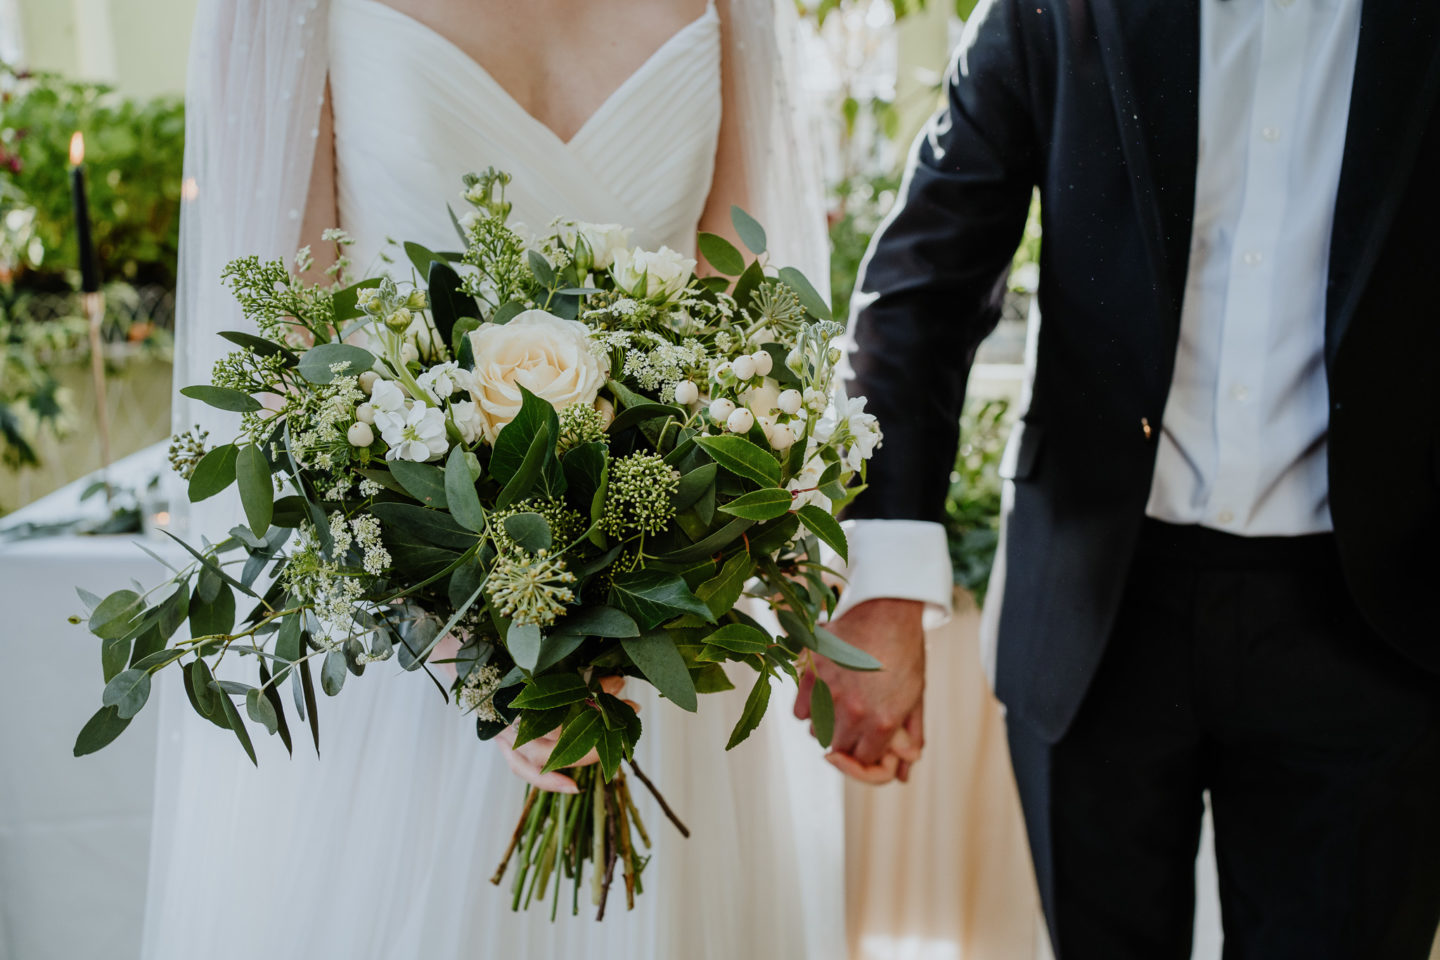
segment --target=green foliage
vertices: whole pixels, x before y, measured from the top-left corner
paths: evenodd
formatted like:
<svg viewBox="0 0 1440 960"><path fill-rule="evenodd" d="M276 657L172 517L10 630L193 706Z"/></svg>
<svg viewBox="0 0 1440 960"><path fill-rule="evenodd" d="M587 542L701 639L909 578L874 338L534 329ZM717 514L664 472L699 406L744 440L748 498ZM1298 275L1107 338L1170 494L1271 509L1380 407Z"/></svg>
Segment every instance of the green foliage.
<svg viewBox="0 0 1440 960"><path fill-rule="evenodd" d="M16 271L18 282L30 287L63 288L66 274L77 268L68 163L71 133L78 130L84 134L89 203L102 279L173 286L178 240L184 129L183 105L177 97L158 97L145 102L121 97L104 85L72 81L52 73L25 73L0 63L0 81L11 87L0 103L0 264Z"/></svg>
<svg viewBox="0 0 1440 960"><path fill-rule="evenodd" d="M998 530L1002 482L999 477L999 465L1010 429L1009 406L1005 400L972 400L967 405L961 420L961 437L946 507L946 525L955 581L983 604L999 540Z"/></svg>

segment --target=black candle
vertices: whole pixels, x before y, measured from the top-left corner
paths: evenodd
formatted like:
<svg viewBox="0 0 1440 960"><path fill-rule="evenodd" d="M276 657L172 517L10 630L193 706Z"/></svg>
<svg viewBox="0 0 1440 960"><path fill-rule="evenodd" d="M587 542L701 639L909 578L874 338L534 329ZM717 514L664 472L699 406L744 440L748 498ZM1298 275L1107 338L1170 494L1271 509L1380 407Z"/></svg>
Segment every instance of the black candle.
<svg viewBox="0 0 1440 960"><path fill-rule="evenodd" d="M82 292L93 293L99 291L99 277L88 206L83 164L84 144L82 135L77 130L72 137L70 148L72 201L74 210Z"/></svg>

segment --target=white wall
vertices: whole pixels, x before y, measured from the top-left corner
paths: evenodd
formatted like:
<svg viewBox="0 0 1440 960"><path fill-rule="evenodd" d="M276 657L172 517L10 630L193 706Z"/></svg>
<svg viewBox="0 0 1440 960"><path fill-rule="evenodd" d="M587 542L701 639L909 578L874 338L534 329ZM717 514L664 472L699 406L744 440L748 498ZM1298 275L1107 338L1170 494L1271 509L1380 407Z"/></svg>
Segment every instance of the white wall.
<svg viewBox="0 0 1440 960"><path fill-rule="evenodd" d="M75 77L112 83L127 95L140 96L183 92L190 29L198 0L2 0L18 12L22 64L33 69L53 70Z"/></svg>

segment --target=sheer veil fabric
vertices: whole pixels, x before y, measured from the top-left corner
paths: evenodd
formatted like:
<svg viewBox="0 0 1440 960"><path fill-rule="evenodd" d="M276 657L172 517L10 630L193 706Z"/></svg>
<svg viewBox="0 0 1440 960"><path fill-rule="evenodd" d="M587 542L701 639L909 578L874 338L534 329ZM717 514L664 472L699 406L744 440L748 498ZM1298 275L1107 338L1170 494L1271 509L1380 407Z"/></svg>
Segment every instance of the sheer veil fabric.
<svg viewBox="0 0 1440 960"><path fill-rule="evenodd" d="M637 909L594 925L586 897L579 919L510 913L508 891L488 884L523 794L497 754L428 682L383 662L320 705L321 759L298 736L293 760L273 738L262 738L259 770L253 769L228 734L191 715L178 682L161 687L161 739L143 957L227 959L253 956L400 960L514 955L644 960L843 956L843 833L840 784L801 725L788 718L788 690L774 698L773 716L748 742L727 755L722 747L749 687L707 698L693 718L643 692L641 761L695 830L683 841L649 805L646 824L656 844ZM289 256L296 248L327 73L335 107L341 226L354 231L361 265L382 248L385 234L437 243L453 240L442 205L459 191L448 179L508 151L533 189L516 192L516 215L538 227L562 212L615 220L638 216L636 241L691 245L718 123L718 44L728 44L740 91L732 108L741 112L751 211L766 225L777 262L799 266L820 285L828 275L823 190L792 92L788 0L734 0L723 38L712 9L621 89L613 108L574 149L501 117L502 100L444 39L375 0L210 0L199 11L191 57L176 375L177 386L203 381L227 345L216 333L246 327L218 278L225 263L238 255ZM682 131L699 159L663 173L654 144L634 155L666 93L694 87L694 104L670 105L672 124L709 124ZM232 504L184 512L181 535L218 539L240 516ZM179 400L176 428L200 423L219 441L235 431L228 419ZM423 110L392 88L427 84Z"/></svg>

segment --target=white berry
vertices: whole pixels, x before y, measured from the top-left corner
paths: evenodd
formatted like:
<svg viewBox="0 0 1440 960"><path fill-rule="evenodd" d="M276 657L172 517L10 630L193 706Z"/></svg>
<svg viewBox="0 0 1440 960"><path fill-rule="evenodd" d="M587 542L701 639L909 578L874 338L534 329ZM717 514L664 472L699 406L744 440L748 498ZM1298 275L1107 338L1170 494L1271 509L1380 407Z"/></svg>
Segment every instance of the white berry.
<svg viewBox="0 0 1440 960"><path fill-rule="evenodd" d="M773 368L773 359L769 352L762 349L752 355L756 365L756 373L761 376L768 376L771 372Z"/></svg>
<svg viewBox="0 0 1440 960"><path fill-rule="evenodd" d="M352 446L359 447L369 447L374 441L374 432L369 423L362 421L357 421L348 428L347 439Z"/></svg>
<svg viewBox="0 0 1440 960"><path fill-rule="evenodd" d="M727 427L732 433L742 434L748 432L754 425L755 421L754 416L750 410L742 407L732 411L725 422Z"/></svg>
<svg viewBox="0 0 1440 960"><path fill-rule="evenodd" d="M772 447L779 451L787 450L795 443L795 437L792 428L785 424L775 424L767 430L767 436Z"/></svg>
<svg viewBox="0 0 1440 960"><path fill-rule="evenodd" d="M690 381L686 380L680 382L675 385L675 398L676 402L682 405L688 405L697 401L699 397L699 390L697 385Z"/></svg>
<svg viewBox="0 0 1440 960"><path fill-rule="evenodd" d="M372 392L375 384L379 379L378 374L372 370L368 370L360 374L358 380L358 384L363 391L368 395Z"/></svg>
<svg viewBox="0 0 1440 960"><path fill-rule="evenodd" d="M800 410L803 404L803 397L800 391L793 389L788 389L780 393L777 399L777 405L780 410L789 415L796 415Z"/></svg>
<svg viewBox="0 0 1440 960"><path fill-rule="evenodd" d="M357 420L366 424L373 424L375 420L376 411L374 407L371 403L366 402L359 405L356 410L356 416Z"/></svg>
<svg viewBox="0 0 1440 960"><path fill-rule="evenodd" d="M727 422L730 417L736 410L734 402L726 398L721 397L712 401L708 409L710 415L716 422Z"/></svg>
<svg viewBox="0 0 1440 960"><path fill-rule="evenodd" d="M732 361L732 369L735 375L739 380L747 381L754 377L757 371L757 364L753 357L747 355L743 355Z"/></svg>

